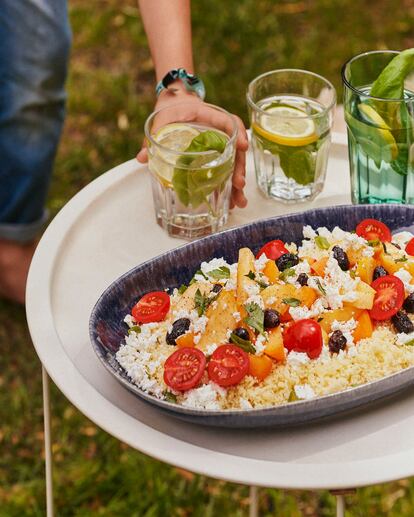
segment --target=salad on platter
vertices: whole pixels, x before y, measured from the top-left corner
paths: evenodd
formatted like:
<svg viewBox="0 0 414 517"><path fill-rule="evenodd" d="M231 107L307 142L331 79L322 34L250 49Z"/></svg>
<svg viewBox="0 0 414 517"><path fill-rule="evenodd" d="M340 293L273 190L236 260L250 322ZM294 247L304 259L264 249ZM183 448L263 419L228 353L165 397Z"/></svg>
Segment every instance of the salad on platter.
<svg viewBox="0 0 414 517"><path fill-rule="evenodd" d="M255 255L249 248L240 248L237 263L229 264L223 257L202 262L189 284L169 290L150 292L141 297L124 320L129 328L115 357L134 384L149 395L186 407L202 410L243 410L271 407L339 392L383 378L414 365L414 235L405 231L393 234L385 224L375 219L364 219L351 233L336 227L331 231L324 227L315 229L305 225L301 245L275 240L266 243Z"/></svg>

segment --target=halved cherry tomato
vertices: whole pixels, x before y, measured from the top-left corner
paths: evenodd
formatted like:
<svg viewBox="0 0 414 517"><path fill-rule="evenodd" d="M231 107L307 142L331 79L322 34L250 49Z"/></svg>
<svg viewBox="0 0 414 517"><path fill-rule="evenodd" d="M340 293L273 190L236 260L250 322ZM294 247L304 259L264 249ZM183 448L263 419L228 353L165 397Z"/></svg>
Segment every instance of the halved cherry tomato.
<svg viewBox="0 0 414 517"><path fill-rule="evenodd" d="M414 256L414 238L412 238L406 245L405 250L408 255L413 256Z"/></svg>
<svg viewBox="0 0 414 517"><path fill-rule="evenodd" d="M321 326L315 321L311 319L302 319L304 320L299 320L286 327L283 336L284 346L290 351L306 353L310 359L314 359L318 357L322 350L322 346L323 342Z"/></svg>
<svg viewBox="0 0 414 517"><path fill-rule="evenodd" d="M391 242L392 237L391 232L387 225L382 222L375 219L365 219L359 223L356 228L356 234L361 237L365 238L366 240L371 241L379 240L385 242Z"/></svg>
<svg viewBox="0 0 414 517"><path fill-rule="evenodd" d="M264 253L268 258L272 260L276 260L284 254L289 253L284 244L282 240L272 240L265 244L259 251L256 256L256 260Z"/></svg>
<svg viewBox="0 0 414 517"><path fill-rule="evenodd" d="M239 383L245 376L248 372L249 368L249 357L247 353L237 346L228 344L219 346L212 354L208 367L208 373L210 380L223 387L231 386Z"/></svg>
<svg viewBox="0 0 414 517"><path fill-rule="evenodd" d="M168 357L164 365L164 382L173 389L179 391L186 391L197 386L201 379L205 370L206 362L206 358L202 351L196 348L191 348L185 347L177 350Z"/></svg>
<svg viewBox="0 0 414 517"><path fill-rule="evenodd" d="M165 291L156 291L145 294L132 309L131 314L138 323L145 323L162 321L165 317L170 307L170 297Z"/></svg>
<svg viewBox="0 0 414 517"><path fill-rule="evenodd" d="M372 319L383 321L390 318L398 312L403 305L405 294L403 282L398 277L391 275L387 275L376 279L371 285L375 290L376 292L374 299L373 307L369 312Z"/></svg>

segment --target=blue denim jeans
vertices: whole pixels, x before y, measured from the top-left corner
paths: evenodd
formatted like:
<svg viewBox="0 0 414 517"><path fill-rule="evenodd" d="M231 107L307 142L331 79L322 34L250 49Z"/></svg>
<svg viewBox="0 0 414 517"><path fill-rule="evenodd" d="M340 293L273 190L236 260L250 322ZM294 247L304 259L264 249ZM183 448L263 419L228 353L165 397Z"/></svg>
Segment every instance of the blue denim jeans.
<svg viewBox="0 0 414 517"><path fill-rule="evenodd" d="M46 219L45 203L56 151L64 119L65 99L64 86L70 49L71 35L67 10L66 0L0 0L0 238L24 242L31 240L39 233Z"/></svg>

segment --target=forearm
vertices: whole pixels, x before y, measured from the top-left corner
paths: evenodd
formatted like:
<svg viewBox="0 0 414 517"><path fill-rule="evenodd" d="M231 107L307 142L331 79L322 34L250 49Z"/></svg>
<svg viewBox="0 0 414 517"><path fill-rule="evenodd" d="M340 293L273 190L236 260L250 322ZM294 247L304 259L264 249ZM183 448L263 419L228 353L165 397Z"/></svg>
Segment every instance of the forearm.
<svg viewBox="0 0 414 517"><path fill-rule="evenodd" d="M190 0L138 0L139 5L155 69L157 81L161 80L168 71L174 68L184 68L189 72L194 72L192 52Z"/></svg>

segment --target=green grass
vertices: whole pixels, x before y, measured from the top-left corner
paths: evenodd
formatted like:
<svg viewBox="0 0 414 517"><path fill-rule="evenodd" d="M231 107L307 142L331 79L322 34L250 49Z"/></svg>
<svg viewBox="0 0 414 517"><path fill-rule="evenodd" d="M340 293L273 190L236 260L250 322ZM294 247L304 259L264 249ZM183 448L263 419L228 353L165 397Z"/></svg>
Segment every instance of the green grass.
<svg viewBox="0 0 414 517"><path fill-rule="evenodd" d="M246 119L245 90L249 81L263 71L285 67L305 68L323 74L335 84L340 99L340 69L343 61L366 49L414 47L413 34L414 10L409 0L384 0L356 2L352 0L271 1L267 0L193 0L194 50L198 72L206 82L209 102L219 104ZM72 0L70 4L74 41L68 87L69 96L67 121L56 165L48 203L53 215L82 187L109 168L134 156L141 144L143 123L153 104L153 70L135 0ZM53 432L57 515L62 516L152 516L156 517L223 516L248 516L248 488L187 473L146 457L109 436L84 417L53 387ZM45 512L42 449L43 441L40 364L30 343L23 308L0 301L0 517L44 516ZM347 497L348 517L373 516L408 517L414 514L414 480L401 481L363 489ZM334 501L327 492L295 492L262 489L260 493L261 516L334 516Z"/></svg>

